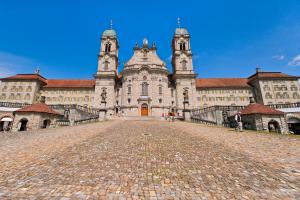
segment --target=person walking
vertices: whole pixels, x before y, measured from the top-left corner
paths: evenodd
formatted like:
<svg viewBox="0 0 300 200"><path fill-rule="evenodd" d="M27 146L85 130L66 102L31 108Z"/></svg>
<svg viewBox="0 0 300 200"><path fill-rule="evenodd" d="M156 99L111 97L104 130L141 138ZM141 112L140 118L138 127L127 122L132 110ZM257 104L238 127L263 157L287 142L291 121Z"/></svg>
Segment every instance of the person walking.
<svg viewBox="0 0 300 200"><path fill-rule="evenodd" d="M235 116L235 120L237 124L237 126L236 130L242 132L243 131L243 127L241 115L241 112L238 112Z"/></svg>

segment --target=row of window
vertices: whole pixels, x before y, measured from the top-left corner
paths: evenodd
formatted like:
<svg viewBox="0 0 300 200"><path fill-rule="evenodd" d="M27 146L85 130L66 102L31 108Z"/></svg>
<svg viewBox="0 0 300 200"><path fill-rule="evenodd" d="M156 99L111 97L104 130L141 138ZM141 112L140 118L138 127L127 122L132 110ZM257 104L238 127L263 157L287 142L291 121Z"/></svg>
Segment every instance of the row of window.
<svg viewBox="0 0 300 200"><path fill-rule="evenodd" d="M30 100L31 96L31 95L27 93L28 94L23 95L25 94L19 94L21 93L16 94L12 93L8 96L4 93L2 93L0 97L1 100Z"/></svg>
<svg viewBox="0 0 300 200"><path fill-rule="evenodd" d="M148 96L148 88L149 84L145 82L143 83L142 84L142 88L141 95L144 96ZM127 87L127 94L130 95L132 94L132 86L130 85L128 86ZM158 94L161 95L162 95L163 91L163 90L162 86L158 86ZM172 96L174 95L172 90L171 95ZM118 97L118 92L117 95Z"/></svg>
<svg viewBox="0 0 300 200"><path fill-rule="evenodd" d="M32 85L34 83L32 82L21 82L17 81L19 82L2 82L1 85L7 86L12 85L16 85L14 86L19 85L24 86L28 85Z"/></svg>
<svg viewBox="0 0 300 200"><path fill-rule="evenodd" d="M206 101L249 101L249 97L236 97L232 96L228 97L208 97L204 96L202 97L197 97L197 101L201 101L201 100L205 102Z"/></svg>
<svg viewBox="0 0 300 200"><path fill-rule="evenodd" d="M274 91L287 91L288 89L289 88L285 85L280 85L282 86L275 85L274 87ZM298 87L294 85L293 84L290 88L291 91L298 91ZM266 85L263 87L264 91L269 91L271 90L270 86Z"/></svg>
<svg viewBox="0 0 300 200"><path fill-rule="evenodd" d="M283 93L279 93L278 91L275 95L275 98L278 99L288 99L290 98L289 94L285 92ZM265 96L266 99L273 99L273 95L269 93L266 93ZM294 92L293 95L293 99L299 99L300 97L300 95L298 93Z"/></svg>
<svg viewBox="0 0 300 200"><path fill-rule="evenodd" d="M46 94L92 94L93 92L94 91L86 90L64 90L66 91L62 90L51 90L47 91L47 90L43 92Z"/></svg>
<svg viewBox="0 0 300 200"><path fill-rule="evenodd" d="M241 93L250 94L252 93L251 90L199 90L199 92L197 93L202 94L234 94L238 93L243 94Z"/></svg>
<svg viewBox="0 0 300 200"><path fill-rule="evenodd" d="M95 99L92 97L86 96L84 97L47 97L46 100L48 102L91 102Z"/></svg>
<svg viewBox="0 0 300 200"><path fill-rule="evenodd" d="M21 86L15 87L17 86L12 86L9 91L14 92L32 92L32 88L33 87L29 86L25 88ZM5 86L2 88L2 92L7 92L8 90L8 86Z"/></svg>
<svg viewBox="0 0 300 200"><path fill-rule="evenodd" d="M162 104L163 101L160 97L158 100L159 104ZM131 104L131 98L128 98L127 101L128 104ZM172 106L174 103L174 101L172 101ZM116 102L117 104L118 106L118 101Z"/></svg>

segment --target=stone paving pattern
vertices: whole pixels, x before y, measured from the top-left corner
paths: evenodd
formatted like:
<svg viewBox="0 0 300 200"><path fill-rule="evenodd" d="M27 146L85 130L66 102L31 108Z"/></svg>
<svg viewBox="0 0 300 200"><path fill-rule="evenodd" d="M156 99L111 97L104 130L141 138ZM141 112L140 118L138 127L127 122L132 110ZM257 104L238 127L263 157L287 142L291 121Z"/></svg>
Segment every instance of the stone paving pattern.
<svg viewBox="0 0 300 200"><path fill-rule="evenodd" d="M9 136L1 134L0 139L0 199L149 199L265 199L300 199L300 138L279 135L259 134L252 132L237 133L229 129L214 127L182 122L172 122L149 120L115 120L78 126L44 130L37 132L25 133Z"/></svg>

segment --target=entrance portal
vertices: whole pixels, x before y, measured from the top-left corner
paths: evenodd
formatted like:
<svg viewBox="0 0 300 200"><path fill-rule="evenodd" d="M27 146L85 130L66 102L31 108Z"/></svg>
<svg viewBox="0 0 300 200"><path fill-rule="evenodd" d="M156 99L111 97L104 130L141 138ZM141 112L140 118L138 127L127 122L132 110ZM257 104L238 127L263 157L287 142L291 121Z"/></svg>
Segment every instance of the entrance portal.
<svg viewBox="0 0 300 200"><path fill-rule="evenodd" d="M27 130L27 126L28 120L26 118L22 118L24 119L21 119L18 125L18 131L26 131Z"/></svg>
<svg viewBox="0 0 300 200"><path fill-rule="evenodd" d="M268 128L269 132L275 132L280 133L280 127L278 122L274 120L271 120L268 124Z"/></svg>
<svg viewBox="0 0 300 200"><path fill-rule="evenodd" d="M141 116L148 116L148 105L145 103L141 105Z"/></svg>
<svg viewBox="0 0 300 200"><path fill-rule="evenodd" d="M295 134L300 134L300 119L299 119L295 117L291 117L293 118L289 118L287 121L289 129L289 131L293 132Z"/></svg>

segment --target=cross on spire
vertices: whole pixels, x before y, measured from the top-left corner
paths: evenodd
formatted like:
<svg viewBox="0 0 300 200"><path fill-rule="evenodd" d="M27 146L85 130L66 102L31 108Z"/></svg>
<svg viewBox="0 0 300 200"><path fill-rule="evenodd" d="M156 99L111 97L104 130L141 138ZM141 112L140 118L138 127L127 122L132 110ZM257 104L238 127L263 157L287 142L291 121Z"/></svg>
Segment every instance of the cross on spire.
<svg viewBox="0 0 300 200"><path fill-rule="evenodd" d="M178 28L181 28L181 18L178 17L177 20Z"/></svg>
<svg viewBox="0 0 300 200"><path fill-rule="evenodd" d="M112 31L113 27L113 20L110 20L110 28Z"/></svg>

